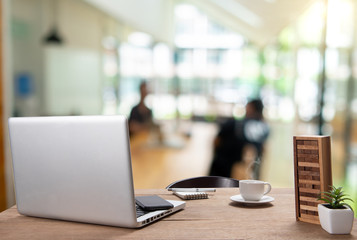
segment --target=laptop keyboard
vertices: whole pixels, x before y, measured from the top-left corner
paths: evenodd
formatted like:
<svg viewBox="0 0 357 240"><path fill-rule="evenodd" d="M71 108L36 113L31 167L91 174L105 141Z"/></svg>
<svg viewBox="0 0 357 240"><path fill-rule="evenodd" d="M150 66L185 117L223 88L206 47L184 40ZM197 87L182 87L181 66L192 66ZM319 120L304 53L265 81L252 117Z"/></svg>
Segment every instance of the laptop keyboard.
<svg viewBox="0 0 357 240"><path fill-rule="evenodd" d="M139 206L137 204L136 207L136 214L137 218L142 216L150 212L150 211L145 210Z"/></svg>

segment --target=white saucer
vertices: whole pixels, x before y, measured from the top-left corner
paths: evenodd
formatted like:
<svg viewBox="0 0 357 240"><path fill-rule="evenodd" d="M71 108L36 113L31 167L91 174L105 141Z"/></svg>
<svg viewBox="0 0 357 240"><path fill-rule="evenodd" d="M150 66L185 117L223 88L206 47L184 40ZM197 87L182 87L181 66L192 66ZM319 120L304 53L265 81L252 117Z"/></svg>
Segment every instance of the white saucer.
<svg viewBox="0 0 357 240"><path fill-rule="evenodd" d="M240 195L235 195L230 197L230 199L233 201L241 203L256 204L261 204L270 202L274 201L274 198L266 195L262 197L259 201L248 201L244 200L242 196Z"/></svg>

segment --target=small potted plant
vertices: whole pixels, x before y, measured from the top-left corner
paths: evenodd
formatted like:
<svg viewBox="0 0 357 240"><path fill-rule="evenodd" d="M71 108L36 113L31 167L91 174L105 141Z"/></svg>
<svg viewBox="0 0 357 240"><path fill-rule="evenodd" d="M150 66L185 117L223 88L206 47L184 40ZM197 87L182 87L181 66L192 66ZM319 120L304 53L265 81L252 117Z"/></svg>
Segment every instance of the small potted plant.
<svg viewBox="0 0 357 240"><path fill-rule="evenodd" d="M335 188L337 187L332 186L331 190L327 192L321 192L321 197L317 200L321 200L327 203L318 205L318 211L320 223L324 230L331 234L349 234L352 229L354 218L354 214L352 209L350 205L344 202L347 201L353 201L352 199L348 198L346 194L342 191L342 187Z"/></svg>

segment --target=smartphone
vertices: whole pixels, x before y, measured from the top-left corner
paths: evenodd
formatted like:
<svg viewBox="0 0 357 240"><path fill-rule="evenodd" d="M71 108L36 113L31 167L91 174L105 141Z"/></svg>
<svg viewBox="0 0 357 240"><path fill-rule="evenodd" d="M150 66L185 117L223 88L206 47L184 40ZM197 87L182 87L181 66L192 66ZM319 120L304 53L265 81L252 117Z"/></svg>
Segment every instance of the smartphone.
<svg viewBox="0 0 357 240"><path fill-rule="evenodd" d="M172 204L166 200L156 195L151 195L149 196L138 196L135 198L138 205L145 210L151 211L158 210L163 210L173 208L173 204Z"/></svg>

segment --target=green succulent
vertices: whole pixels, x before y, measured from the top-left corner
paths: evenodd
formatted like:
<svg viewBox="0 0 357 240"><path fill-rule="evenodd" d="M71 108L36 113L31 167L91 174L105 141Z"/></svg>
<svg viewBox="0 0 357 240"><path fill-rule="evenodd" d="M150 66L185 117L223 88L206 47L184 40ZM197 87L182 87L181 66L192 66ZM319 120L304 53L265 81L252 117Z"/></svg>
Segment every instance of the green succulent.
<svg viewBox="0 0 357 240"><path fill-rule="evenodd" d="M350 198L346 196L348 195L346 194L342 191L342 187L335 188L337 187L332 186L330 191L326 192L321 192L320 197L317 199L328 203L329 206L327 207L334 209L342 209L346 206L352 209L350 205L344 202L347 201L354 201Z"/></svg>

